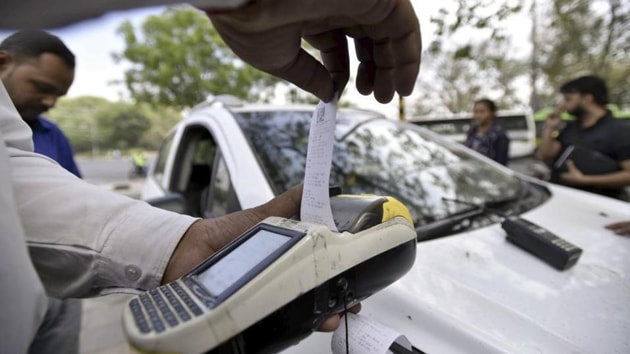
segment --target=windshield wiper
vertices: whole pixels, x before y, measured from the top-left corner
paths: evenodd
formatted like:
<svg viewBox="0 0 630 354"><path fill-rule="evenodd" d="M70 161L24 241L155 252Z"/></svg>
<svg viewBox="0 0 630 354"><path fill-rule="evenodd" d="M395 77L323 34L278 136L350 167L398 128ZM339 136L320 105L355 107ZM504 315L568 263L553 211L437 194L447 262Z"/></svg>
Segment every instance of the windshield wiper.
<svg viewBox="0 0 630 354"><path fill-rule="evenodd" d="M470 207L457 212L448 216L448 217L415 228L418 241L424 241L450 235L456 227L466 222L471 222L477 217L485 212L484 207Z"/></svg>
<svg viewBox="0 0 630 354"><path fill-rule="evenodd" d="M439 238L453 234L455 230L460 231L464 230L472 226L474 219L489 212L492 214L505 217L504 213L492 208L493 207L518 200L520 196L508 198L500 200L486 202L478 204L455 199L441 198L445 201L468 205L469 207L452 214L447 217L416 228L417 237L418 241L424 241Z"/></svg>

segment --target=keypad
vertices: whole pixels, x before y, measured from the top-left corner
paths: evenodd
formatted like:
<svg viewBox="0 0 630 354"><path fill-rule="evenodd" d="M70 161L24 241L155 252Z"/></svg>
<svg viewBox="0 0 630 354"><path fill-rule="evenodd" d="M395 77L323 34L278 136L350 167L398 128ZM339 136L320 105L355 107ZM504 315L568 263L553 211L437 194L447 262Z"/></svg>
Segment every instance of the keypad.
<svg viewBox="0 0 630 354"><path fill-rule="evenodd" d="M171 284L170 285L177 295L184 303L187 307L195 316L199 316L203 313L201 309L184 290L177 282Z"/></svg>
<svg viewBox="0 0 630 354"><path fill-rule="evenodd" d="M155 331L159 333L165 331L166 327L164 323L160 317L156 308L151 300L151 299L147 293L142 293L144 294L139 295L140 302L141 302L148 316L151 323L152 327Z"/></svg>
<svg viewBox="0 0 630 354"><path fill-rule="evenodd" d="M149 294L157 306L160 313L164 319L170 326L176 326L179 322L177 318L171 310L164 299L164 298L158 289L152 289Z"/></svg>
<svg viewBox="0 0 630 354"><path fill-rule="evenodd" d="M168 286L162 286L161 289L168 302L169 302L181 320L185 322L191 319L190 313L186 309L183 305L182 301L174 294L172 289Z"/></svg>
<svg viewBox="0 0 630 354"><path fill-rule="evenodd" d="M147 319L143 312L140 304L138 299L133 299L129 304L131 312L134 318L135 322L141 333L148 333L151 329L147 321Z"/></svg>
<svg viewBox="0 0 630 354"><path fill-rule="evenodd" d="M165 331L168 326L173 327L180 323L180 321L185 322L192 319L191 313L195 316L199 316L203 313L202 309L188 294L181 285L176 282L149 291L145 293L141 294L137 298L130 301L129 306L135 322L141 333L148 333L154 331L159 333Z"/></svg>

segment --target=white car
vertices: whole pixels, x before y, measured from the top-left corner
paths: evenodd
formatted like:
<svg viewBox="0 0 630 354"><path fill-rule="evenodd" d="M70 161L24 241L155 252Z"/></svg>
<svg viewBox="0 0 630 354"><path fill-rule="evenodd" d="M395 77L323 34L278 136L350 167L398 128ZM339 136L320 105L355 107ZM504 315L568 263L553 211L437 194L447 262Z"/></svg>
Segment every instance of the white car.
<svg viewBox="0 0 630 354"><path fill-rule="evenodd" d="M534 153L536 148L536 127L533 116L531 111L497 111L496 122L506 131L510 141L508 154L510 159L515 159L527 157L531 157ZM413 118L409 121L414 124L419 125L435 132L443 136L459 143L464 143L468 132L472 124L472 113L444 117L437 116L420 118Z"/></svg>
<svg viewBox="0 0 630 354"><path fill-rule="evenodd" d="M421 127L388 119L375 113L358 110L339 110L331 181L348 194L367 193L395 196L409 208L418 231L417 259L409 273L389 287L364 301L361 313L405 335L419 352L432 353L630 353L630 238L616 235L603 227L607 224L630 218L630 204L527 178L501 166L488 159ZM310 119L313 110L312 106L227 105L214 102L198 105L166 138L150 171L143 193L144 200L179 195L186 204L180 211L199 216L212 217L258 205L302 181ZM460 203L445 201L443 197L474 203L490 203L495 210L532 221L583 249L583 253L576 266L560 272L507 241L498 216ZM297 353L321 353L330 351L331 334L315 333L287 351Z"/></svg>

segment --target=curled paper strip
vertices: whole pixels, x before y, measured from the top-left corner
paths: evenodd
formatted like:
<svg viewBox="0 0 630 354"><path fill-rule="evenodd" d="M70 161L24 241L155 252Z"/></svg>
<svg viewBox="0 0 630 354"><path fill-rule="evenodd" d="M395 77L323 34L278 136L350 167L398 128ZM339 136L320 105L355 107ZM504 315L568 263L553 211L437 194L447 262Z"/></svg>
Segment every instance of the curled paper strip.
<svg viewBox="0 0 630 354"><path fill-rule="evenodd" d="M412 353L412 346L408 339L401 334L388 327L378 322L363 316L351 313L347 313L348 319L348 328L349 354L374 354L397 353ZM346 354L346 329L342 318L342 323L333 335L331 345L333 354Z"/></svg>

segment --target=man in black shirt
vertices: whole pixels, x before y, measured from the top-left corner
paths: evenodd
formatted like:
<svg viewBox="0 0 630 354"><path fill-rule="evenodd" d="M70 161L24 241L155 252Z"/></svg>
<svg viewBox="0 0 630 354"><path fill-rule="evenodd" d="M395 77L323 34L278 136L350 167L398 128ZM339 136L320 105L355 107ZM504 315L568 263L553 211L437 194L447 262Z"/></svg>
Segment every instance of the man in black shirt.
<svg viewBox="0 0 630 354"><path fill-rule="evenodd" d="M558 183L616 198L622 198L624 187L630 186L630 125L615 119L610 111L606 109L607 100L607 89L603 80L595 76L584 76L563 84L560 90L564 97L563 107L553 112L547 119L537 157L542 160L552 164L552 182ZM583 173L577 165L570 159L560 166L556 163L558 159L569 146L578 146L584 151L590 151L594 154L601 154L602 159L609 159L615 161L618 165L616 171L599 174L591 174ZM560 115L562 108L572 115L577 119L568 123L558 133L561 123Z"/></svg>

